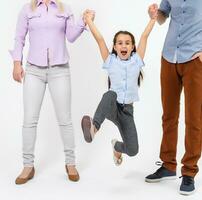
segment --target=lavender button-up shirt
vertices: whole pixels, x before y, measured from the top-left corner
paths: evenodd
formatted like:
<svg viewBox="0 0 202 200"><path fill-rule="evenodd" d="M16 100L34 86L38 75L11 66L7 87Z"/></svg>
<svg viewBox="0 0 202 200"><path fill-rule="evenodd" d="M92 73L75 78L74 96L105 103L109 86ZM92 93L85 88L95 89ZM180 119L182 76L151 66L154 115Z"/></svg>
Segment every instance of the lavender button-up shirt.
<svg viewBox="0 0 202 200"><path fill-rule="evenodd" d="M38 0L36 11L32 11L30 4L26 4L22 9L19 15L16 30L15 43L14 50L10 52L14 61L22 61L23 55L23 49L25 42L26 35L29 33L29 51L27 61L32 64L39 66L43 66L63 64L67 63L69 60L69 55L66 46L65 37L70 42L74 42L81 34L85 28L85 24L81 18L76 25L74 22L74 17L72 12L68 5L64 5L64 12L60 13L55 0L51 0L51 3L47 6L41 1L43 0Z"/></svg>

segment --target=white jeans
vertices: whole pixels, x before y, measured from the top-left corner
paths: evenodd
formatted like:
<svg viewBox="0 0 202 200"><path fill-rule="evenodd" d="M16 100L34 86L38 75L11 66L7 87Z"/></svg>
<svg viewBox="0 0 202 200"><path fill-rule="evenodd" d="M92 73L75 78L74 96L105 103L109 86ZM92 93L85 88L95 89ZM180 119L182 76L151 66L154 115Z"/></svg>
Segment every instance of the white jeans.
<svg viewBox="0 0 202 200"><path fill-rule="evenodd" d="M42 103L46 88L46 84L48 83L49 90L51 95L60 129L62 140L64 145L65 159L65 163L68 165L75 165L75 157L74 150L75 146L73 129L71 117L71 92L70 73L68 64L55 66L44 68L28 64L27 63L25 74L23 89L24 113L24 118L22 134L23 134L23 160L24 166L33 166L34 162L34 152L36 137L36 132L40 111Z"/></svg>

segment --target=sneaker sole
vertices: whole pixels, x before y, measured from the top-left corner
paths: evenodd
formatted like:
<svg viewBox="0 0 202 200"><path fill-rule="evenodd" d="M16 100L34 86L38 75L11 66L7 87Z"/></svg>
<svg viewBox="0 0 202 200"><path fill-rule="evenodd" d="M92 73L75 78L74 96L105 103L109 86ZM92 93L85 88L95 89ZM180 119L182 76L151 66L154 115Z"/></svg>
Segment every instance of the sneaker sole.
<svg viewBox="0 0 202 200"><path fill-rule="evenodd" d="M162 182L160 181L171 180L176 180L177 178L177 176L169 176L171 177L166 177L158 179L149 179L145 178L145 182L151 183Z"/></svg>
<svg viewBox="0 0 202 200"><path fill-rule="evenodd" d="M179 192L182 196L183 195L187 196L192 194L196 191L194 190L190 192L183 191L179 190Z"/></svg>
<svg viewBox="0 0 202 200"><path fill-rule="evenodd" d="M92 137L90 132L91 124L90 117L88 116L84 116L82 119L81 125L85 141L88 143L91 143L92 141Z"/></svg>

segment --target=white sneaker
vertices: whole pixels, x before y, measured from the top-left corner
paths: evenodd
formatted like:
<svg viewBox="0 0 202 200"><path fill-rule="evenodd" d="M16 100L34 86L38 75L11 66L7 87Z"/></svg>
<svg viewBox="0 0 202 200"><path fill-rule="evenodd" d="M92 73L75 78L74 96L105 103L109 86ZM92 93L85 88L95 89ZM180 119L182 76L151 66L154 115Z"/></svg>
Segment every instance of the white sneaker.
<svg viewBox="0 0 202 200"><path fill-rule="evenodd" d="M113 152L113 159L116 166L120 166L122 164L123 158L121 154L120 158L117 158L114 153L116 152L115 147L114 149L116 142L119 140L114 139L112 140L111 141Z"/></svg>

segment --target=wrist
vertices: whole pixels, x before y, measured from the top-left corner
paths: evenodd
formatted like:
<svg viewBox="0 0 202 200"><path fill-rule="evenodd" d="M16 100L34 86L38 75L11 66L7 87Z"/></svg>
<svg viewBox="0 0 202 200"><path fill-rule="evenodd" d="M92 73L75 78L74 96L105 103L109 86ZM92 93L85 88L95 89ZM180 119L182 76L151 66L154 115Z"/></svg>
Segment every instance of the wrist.
<svg viewBox="0 0 202 200"><path fill-rule="evenodd" d="M14 67L21 67L22 66L21 61L14 61Z"/></svg>

